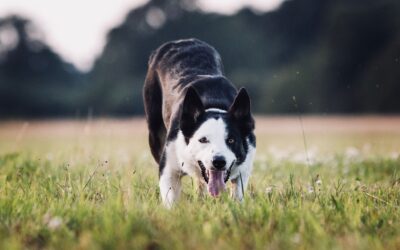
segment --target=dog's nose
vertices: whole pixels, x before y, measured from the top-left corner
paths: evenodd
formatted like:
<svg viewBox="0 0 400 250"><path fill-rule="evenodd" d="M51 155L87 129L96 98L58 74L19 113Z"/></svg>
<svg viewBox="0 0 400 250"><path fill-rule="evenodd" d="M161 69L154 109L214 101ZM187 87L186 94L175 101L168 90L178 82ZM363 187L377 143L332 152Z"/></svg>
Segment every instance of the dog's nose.
<svg viewBox="0 0 400 250"><path fill-rule="evenodd" d="M212 162L213 166L218 169L223 169L225 167L226 163L225 158L222 156L218 156L214 157L214 158Z"/></svg>

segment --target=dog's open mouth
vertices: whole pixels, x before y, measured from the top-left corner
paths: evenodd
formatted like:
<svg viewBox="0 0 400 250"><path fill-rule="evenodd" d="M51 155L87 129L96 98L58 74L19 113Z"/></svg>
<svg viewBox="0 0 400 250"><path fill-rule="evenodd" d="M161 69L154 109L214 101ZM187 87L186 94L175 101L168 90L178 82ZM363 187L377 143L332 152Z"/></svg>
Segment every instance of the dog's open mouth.
<svg viewBox="0 0 400 250"><path fill-rule="evenodd" d="M215 197L219 195L219 193L220 193L225 190L225 184L229 179L231 171L232 165L233 167L234 161L231 165L228 169L229 170L209 170L205 168L204 164L200 161L198 161L199 166L201 170L202 175L208 186L208 191L211 195Z"/></svg>

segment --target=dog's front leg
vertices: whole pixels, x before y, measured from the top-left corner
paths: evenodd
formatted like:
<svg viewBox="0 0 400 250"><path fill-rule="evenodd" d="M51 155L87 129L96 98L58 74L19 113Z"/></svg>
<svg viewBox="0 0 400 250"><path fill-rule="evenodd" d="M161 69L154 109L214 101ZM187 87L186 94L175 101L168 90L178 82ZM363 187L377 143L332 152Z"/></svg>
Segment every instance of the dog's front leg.
<svg viewBox="0 0 400 250"><path fill-rule="evenodd" d="M246 190L250 175L246 173L244 174L238 174L240 175L236 178L231 180L232 183L231 196L235 199L239 201L243 201L244 195L244 194Z"/></svg>
<svg viewBox="0 0 400 250"><path fill-rule="evenodd" d="M238 165L239 170L239 174L233 179L231 180L232 184L231 195L234 199L241 201L243 200L247 187L252 170L254 157L256 150L254 146L250 146L249 149L248 154L245 161L239 167Z"/></svg>
<svg viewBox="0 0 400 250"><path fill-rule="evenodd" d="M167 165L163 170L162 174L161 174L159 182L160 192L163 203L165 207L170 208L174 205L174 204L179 198L181 190L181 173L171 168Z"/></svg>

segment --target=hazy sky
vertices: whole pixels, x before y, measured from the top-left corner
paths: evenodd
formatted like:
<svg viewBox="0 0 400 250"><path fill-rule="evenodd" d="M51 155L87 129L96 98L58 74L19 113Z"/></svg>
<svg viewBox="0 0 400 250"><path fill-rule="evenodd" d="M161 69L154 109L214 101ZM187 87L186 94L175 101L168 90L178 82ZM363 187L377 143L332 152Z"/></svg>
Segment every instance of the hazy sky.
<svg viewBox="0 0 400 250"><path fill-rule="evenodd" d="M106 36L108 30L122 22L126 14L133 8L144 4L148 0L42 0L0 0L0 18L12 14L20 14L32 19L35 24L43 31L45 41L66 60L75 64L79 69L84 70L90 69L96 57L100 55L104 45ZM280 5L283 0L199 0L200 7L206 11L213 11L227 14L231 14L244 6L249 6L257 9L261 11L268 11L274 9ZM89 18L87 15L89 10L91 14Z"/></svg>

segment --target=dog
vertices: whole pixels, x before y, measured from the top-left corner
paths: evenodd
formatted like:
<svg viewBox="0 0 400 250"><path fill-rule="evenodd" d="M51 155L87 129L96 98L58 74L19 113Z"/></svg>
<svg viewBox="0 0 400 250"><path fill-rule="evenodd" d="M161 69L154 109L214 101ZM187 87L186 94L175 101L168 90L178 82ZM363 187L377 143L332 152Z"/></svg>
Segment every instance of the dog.
<svg viewBox="0 0 400 250"><path fill-rule="evenodd" d="M168 42L162 45L150 55L147 73L143 89L143 94L145 114L149 132L149 143L152 155L159 166L159 185L161 198L164 205L170 209L178 200L181 190L181 176L188 175L197 180L201 193L206 193L206 188L211 196L216 197L225 190L225 183L229 180L232 184L231 195L238 200L242 200L251 174L253 162L256 150L256 139L254 133L255 123L250 109L251 103L247 92L243 87L238 91L223 74L223 66L220 55L213 47L204 42L197 39L185 39Z"/></svg>

